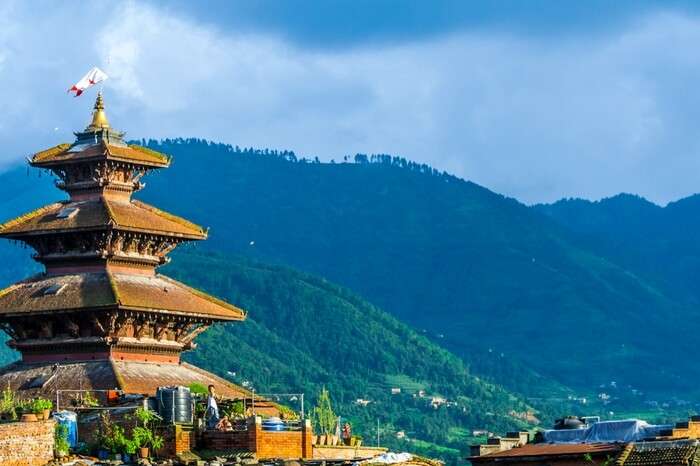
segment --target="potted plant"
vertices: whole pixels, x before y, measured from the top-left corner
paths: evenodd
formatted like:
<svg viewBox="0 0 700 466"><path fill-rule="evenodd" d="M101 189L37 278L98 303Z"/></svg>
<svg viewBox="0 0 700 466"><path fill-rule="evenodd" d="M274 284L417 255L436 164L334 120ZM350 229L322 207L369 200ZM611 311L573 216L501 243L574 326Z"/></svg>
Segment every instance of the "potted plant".
<svg viewBox="0 0 700 466"><path fill-rule="evenodd" d="M139 449L139 456L147 459L152 451L154 453L162 447L164 442L163 437L155 433L152 428L152 422L156 419L156 414L152 411L145 408L139 408L134 412L134 417L137 421L137 426L133 428L132 435L133 440Z"/></svg>
<svg viewBox="0 0 700 466"><path fill-rule="evenodd" d="M99 459L104 460L108 459L110 452L108 446L110 442L109 438L110 438L113 425L111 421L111 418L108 412L104 412L100 414L98 428L95 438L96 443L98 446L98 450L97 455Z"/></svg>
<svg viewBox="0 0 700 466"><path fill-rule="evenodd" d="M130 463L132 458L136 453L137 448L138 450L138 445L137 440L128 438L124 440L123 446L122 459L125 463Z"/></svg>
<svg viewBox="0 0 700 466"><path fill-rule="evenodd" d="M338 439L333 433L335 430L337 421L337 417L332 409L330 395L327 389L323 387L317 401L317 405L313 410L312 414L314 422L317 425L321 432L319 443L321 445L332 445L337 444Z"/></svg>
<svg viewBox="0 0 700 466"><path fill-rule="evenodd" d="M150 454L155 452L162 448L164 441L163 437L154 433L149 427L136 426L133 431L133 437L136 444L139 448L139 456L142 458L148 458Z"/></svg>
<svg viewBox="0 0 700 466"><path fill-rule="evenodd" d="M50 400L40 397L33 400L31 405L32 411L37 417L37 419L41 419L46 420L50 419L50 414L53 404Z"/></svg>
<svg viewBox="0 0 700 466"><path fill-rule="evenodd" d="M128 440L124 433L124 428L117 425L113 425L112 430L112 434L108 441L108 445L107 446L112 455L112 459L118 461L122 461L122 455L126 448L126 443Z"/></svg>
<svg viewBox="0 0 700 466"><path fill-rule="evenodd" d="M97 453L101 456L107 456L111 454L113 459L117 460L121 460L121 453L126 450L125 446L128 439L125 435L123 427L112 423L111 419L107 413L101 415L99 430L97 437L99 445L100 453Z"/></svg>
<svg viewBox="0 0 700 466"><path fill-rule="evenodd" d="M22 400L16 400L16 407L18 414L21 414L20 422L35 422L38 420L36 414L34 414L32 409L31 402L26 401Z"/></svg>
<svg viewBox="0 0 700 466"><path fill-rule="evenodd" d="M67 426L62 424L57 424L55 428L54 437L54 448L56 457L62 458L68 455L70 449L70 445L68 441L68 436L69 432Z"/></svg>

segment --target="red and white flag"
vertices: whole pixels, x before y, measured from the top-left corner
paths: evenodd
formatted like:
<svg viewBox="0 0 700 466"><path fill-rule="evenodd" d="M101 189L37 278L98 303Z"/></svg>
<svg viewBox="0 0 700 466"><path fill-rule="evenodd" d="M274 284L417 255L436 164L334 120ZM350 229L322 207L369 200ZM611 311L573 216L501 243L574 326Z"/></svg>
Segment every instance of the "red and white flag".
<svg viewBox="0 0 700 466"><path fill-rule="evenodd" d="M93 67L90 71L68 90L68 92L75 92L75 97L81 95L84 91L90 87L107 79L108 77L103 71L96 67Z"/></svg>

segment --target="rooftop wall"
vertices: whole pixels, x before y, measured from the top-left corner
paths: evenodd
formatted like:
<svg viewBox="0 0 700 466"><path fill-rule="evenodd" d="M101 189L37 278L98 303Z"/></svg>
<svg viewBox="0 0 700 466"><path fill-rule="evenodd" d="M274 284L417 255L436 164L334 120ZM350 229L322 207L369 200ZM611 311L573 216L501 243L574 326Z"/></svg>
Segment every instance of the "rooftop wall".
<svg viewBox="0 0 700 466"><path fill-rule="evenodd" d="M4 424L0 424L0 466L43 466L54 458L54 431L55 425L54 420L35 422L16 422Z"/></svg>
<svg viewBox="0 0 700 466"><path fill-rule="evenodd" d="M261 459L272 458L289 459L312 458L312 429L309 421L304 421L301 430L291 431L267 431L262 429L262 419L258 417L248 418L247 430L226 432L218 431L203 431L202 436L202 445L205 449L218 450L228 450L233 449L249 451L256 454L257 458Z"/></svg>

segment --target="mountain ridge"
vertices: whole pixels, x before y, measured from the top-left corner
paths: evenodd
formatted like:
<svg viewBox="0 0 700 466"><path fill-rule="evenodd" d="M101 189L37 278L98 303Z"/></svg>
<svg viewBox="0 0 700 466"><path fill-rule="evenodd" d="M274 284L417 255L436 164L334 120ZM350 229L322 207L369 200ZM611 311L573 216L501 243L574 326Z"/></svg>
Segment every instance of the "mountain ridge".
<svg viewBox="0 0 700 466"><path fill-rule="evenodd" d="M205 247L288 265L324 277L349 288L417 328L452 339L459 354L468 359L470 351L489 347L524 361L535 370L566 385L592 390L598 385L622 377L628 384L649 389L666 389L669 369L674 383L690 386L697 369L684 366L659 369L664 358L656 353L653 343L635 328L650 322L659 325L658 337L675 338L680 330L670 327L682 315L696 314L654 280L592 248L569 228L541 212L475 184L424 166L385 156L356 156L353 163L318 163L290 157L198 141L144 141L150 147L173 155L174 164L168 176L150 179L152 189L143 192L144 199L190 217L207 219L212 232ZM600 334L597 340L549 336L566 335L571 327ZM547 361L547 355L574 351L577 357L562 361ZM595 358L594 381L581 376L590 366L583 356ZM166 190L169 182L181 187L176 200ZM620 367L631 367L629 374L618 375ZM659 377L640 376L650 371Z"/></svg>
<svg viewBox="0 0 700 466"><path fill-rule="evenodd" d="M351 158L353 163L322 163L301 159L291 152L258 151L198 140L141 141L174 156L172 167L166 172L148 176L149 187L136 197L212 228L209 240L197 248L248 257L267 263L287 265L345 286L447 347L480 370L480 375L522 393L535 390L511 369L519 365L533 370L531 379L552 381L556 391L568 386L585 393L595 393L599 385L619 379L629 386L655 391L684 391L692 388L699 369L680 362L664 368L666 357L680 358L692 349L690 331L684 321L695 318L697 310L659 278L594 245L564 222L538 207L529 207L473 183L397 157L359 155ZM0 210L7 218L61 197L56 190L43 180L18 193L25 170L18 168L0 175ZM680 342L668 356L659 354L654 343L661 338ZM509 365L488 357L491 351L513 362ZM649 325L657 327L653 336L638 330ZM14 262L21 255L13 249L7 257ZM476 362L476 353L485 357Z"/></svg>

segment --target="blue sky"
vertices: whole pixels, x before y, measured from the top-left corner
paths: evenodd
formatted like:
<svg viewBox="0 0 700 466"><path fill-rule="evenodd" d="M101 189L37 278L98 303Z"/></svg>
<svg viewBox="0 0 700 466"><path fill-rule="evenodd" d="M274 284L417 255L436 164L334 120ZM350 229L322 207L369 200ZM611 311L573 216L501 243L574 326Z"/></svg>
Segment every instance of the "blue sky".
<svg viewBox="0 0 700 466"><path fill-rule="evenodd" d="M133 137L200 137L246 146L286 149L327 160L358 152L396 154L443 169L529 203L574 196L596 199L623 191L637 193L661 204L700 191L700 53L700 9L690 2L598 1L399 1L393 0L279 1L26 2L7 0L0 2L0 129L0 165L19 164L30 152L72 139L71 132L86 125L94 92L73 100L64 91L93 65L101 66L111 76L103 89L112 123Z"/></svg>

